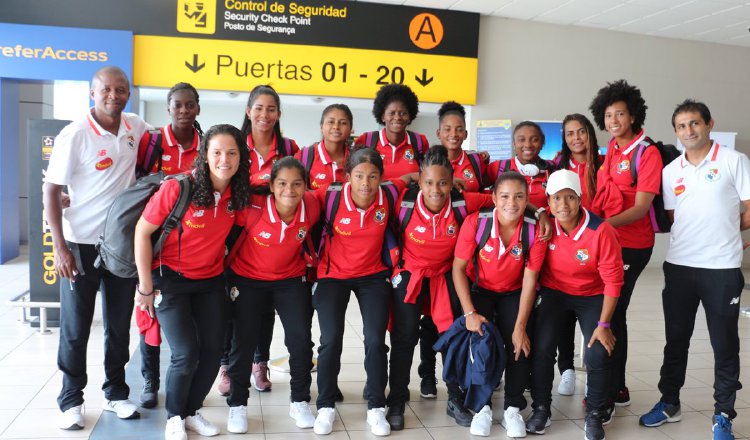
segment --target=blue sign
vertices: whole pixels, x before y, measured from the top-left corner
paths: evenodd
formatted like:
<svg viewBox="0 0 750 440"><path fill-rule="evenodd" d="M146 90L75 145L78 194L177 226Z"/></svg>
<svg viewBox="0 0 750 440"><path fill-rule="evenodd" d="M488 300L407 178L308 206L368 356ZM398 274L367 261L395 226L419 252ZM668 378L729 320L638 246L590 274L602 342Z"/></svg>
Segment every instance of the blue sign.
<svg viewBox="0 0 750 440"><path fill-rule="evenodd" d="M37 80L70 80L89 81L96 70L105 66L114 65L120 67L132 78L132 32L124 31L85 29L0 23L0 76L6 78Z"/></svg>

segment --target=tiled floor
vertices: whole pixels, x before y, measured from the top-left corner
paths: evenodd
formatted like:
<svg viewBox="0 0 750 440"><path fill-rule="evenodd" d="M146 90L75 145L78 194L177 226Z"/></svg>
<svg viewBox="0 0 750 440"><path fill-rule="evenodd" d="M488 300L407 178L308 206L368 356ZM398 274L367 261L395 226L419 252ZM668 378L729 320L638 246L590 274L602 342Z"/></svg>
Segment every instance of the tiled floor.
<svg viewBox="0 0 750 440"><path fill-rule="evenodd" d="M19 310L7 306L5 302L28 288L28 272L26 256L0 267L0 413L0 439L33 438L89 438L93 429L102 430L108 424L100 409L103 398L100 388L102 380L102 326L97 317L88 350L89 384L86 390L86 430L74 432L60 431L55 426L56 406L55 399L60 387L61 375L56 368L57 330L50 335L41 335L27 325L18 322ZM638 427L637 418L654 404L659 395L656 390L664 338L660 294L662 279L660 270L649 268L641 277L629 311L630 349L628 384L631 390L632 406L618 409L616 419L607 428L607 439L709 439L712 402L713 360L704 318L699 316L691 349L687 381L682 394L683 421L658 428ZM289 388L287 375L272 372L273 392L260 394L253 390L249 404L250 432L244 436L225 434L226 405L224 399L213 391L206 399L204 413L208 419L222 426L223 435L215 438L239 438L277 440L294 440L316 436L308 430L297 429L287 414ZM352 300L348 313L340 382L346 400L337 407L337 419L330 440L374 438L366 428L365 417L366 405L360 396L364 382L362 335L362 323L356 300ZM467 428L458 427L445 414L446 390L440 385L438 400L421 400L415 387L418 383L415 361L412 376L412 395L416 397L406 409L406 430L392 433L392 437L414 440L470 438ZM584 373L578 373L577 395L567 397L553 396L553 422L543 439L578 439L583 437L583 411L581 401L584 385ZM743 390L738 393L737 407L739 415L734 425L737 438L750 438L750 392ZM750 318L743 316L740 320L740 334L743 344L741 381L750 384L750 360L745 343L750 339ZM143 438L127 429L145 421L119 422L114 429L117 438ZM272 356L284 355L282 326L276 325ZM502 416L502 392L494 396L496 421ZM492 430L492 438L504 437L504 431L497 423ZM159 424L153 434L159 439L163 428ZM131 346L135 349L136 333L134 329ZM137 365L129 368L130 373L137 372ZM313 337L318 337L316 324ZM746 297L743 305L750 304Z"/></svg>

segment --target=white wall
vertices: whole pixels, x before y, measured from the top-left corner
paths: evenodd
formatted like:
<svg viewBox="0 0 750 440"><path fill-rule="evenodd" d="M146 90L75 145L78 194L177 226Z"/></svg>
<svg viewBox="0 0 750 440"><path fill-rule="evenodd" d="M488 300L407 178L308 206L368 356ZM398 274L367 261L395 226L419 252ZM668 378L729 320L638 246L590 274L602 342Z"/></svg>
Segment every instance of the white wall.
<svg viewBox="0 0 750 440"><path fill-rule="evenodd" d="M737 148L747 154L750 150L747 104L750 100L750 49L739 47L645 36L595 29L537 23L483 16L480 21L479 63L477 103L473 110L473 120L510 118L515 122L525 119L560 120L567 114L577 112L591 117L588 107L594 95L606 82L624 78L640 88L648 106L645 130L654 139L674 143L676 139L671 124L672 111L677 104L688 97L703 101L708 105L716 122L715 130L737 132ZM660 233L650 265L659 266L664 259L668 236ZM603 146L609 138L605 133L599 133L598 142Z"/></svg>

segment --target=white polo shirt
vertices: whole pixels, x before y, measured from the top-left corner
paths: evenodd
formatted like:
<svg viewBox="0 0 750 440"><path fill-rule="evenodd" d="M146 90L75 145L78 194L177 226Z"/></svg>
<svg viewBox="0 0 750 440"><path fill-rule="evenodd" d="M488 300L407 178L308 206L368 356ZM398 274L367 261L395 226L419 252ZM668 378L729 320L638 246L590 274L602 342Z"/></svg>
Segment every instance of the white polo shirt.
<svg viewBox="0 0 750 440"><path fill-rule="evenodd" d="M67 185L70 198L70 207L63 210L63 232L66 240L82 244L95 244L99 235L102 231L108 209L117 195L135 182L135 167L139 140L150 127L137 115L130 113L123 113L117 137L102 128L89 113L86 117L65 127L56 138L46 173L45 181L56 185Z"/></svg>
<svg viewBox="0 0 750 440"><path fill-rule="evenodd" d="M674 218L666 260L673 264L699 268L718 269L739 268L742 262L743 250L740 229L740 209L742 201L750 200L750 162L746 155L714 143L706 158L696 166L692 165L683 154L663 169L662 174L663 196L665 208L674 211Z"/></svg>

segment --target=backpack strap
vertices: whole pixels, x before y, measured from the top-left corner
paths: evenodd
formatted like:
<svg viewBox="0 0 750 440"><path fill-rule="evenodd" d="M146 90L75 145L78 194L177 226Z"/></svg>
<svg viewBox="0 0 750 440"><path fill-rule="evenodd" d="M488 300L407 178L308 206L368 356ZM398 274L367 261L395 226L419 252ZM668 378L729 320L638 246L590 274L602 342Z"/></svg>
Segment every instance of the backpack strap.
<svg viewBox="0 0 750 440"><path fill-rule="evenodd" d="M535 240L536 228L536 221L532 219L524 218L522 227L521 236L521 241L524 258L524 266L528 263L530 251L530 249L533 245Z"/></svg>
<svg viewBox="0 0 750 440"><path fill-rule="evenodd" d="M451 194L451 208L457 221L459 226L460 226L468 215L468 211L465 200L463 192L457 191L459 190L452 189Z"/></svg>
<svg viewBox="0 0 750 440"><path fill-rule="evenodd" d="M498 174L501 174L505 172L510 170L510 159L505 159L501 160L499 165Z"/></svg>
<svg viewBox="0 0 750 440"><path fill-rule="evenodd" d="M425 153L425 147L422 141L422 136L414 132L407 130L407 135L409 138L411 145L415 147L415 155L418 163L421 163Z"/></svg>
<svg viewBox="0 0 750 440"><path fill-rule="evenodd" d="M137 172L137 177L141 177L150 174L155 164L158 162L158 166L157 171L161 171L162 167L162 156L163 152L162 143L162 135L161 130L149 130L148 134L149 136L149 141L147 145L143 160L142 169Z"/></svg>
<svg viewBox="0 0 750 440"><path fill-rule="evenodd" d="M479 185L480 189L484 187L482 177L480 164L481 158L478 153L467 153L467 157L470 163L475 175Z"/></svg>
<svg viewBox="0 0 750 440"><path fill-rule="evenodd" d="M471 290L475 292L478 286L479 274L478 255L487 242L491 233L494 208L483 208L480 212L478 217L477 230L475 236L476 248L473 257L472 256L475 272L475 279L472 285Z"/></svg>
<svg viewBox="0 0 750 440"><path fill-rule="evenodd" d="M322 254L323 247L326 241L330 241L333 235L333 223L339 207L343 184L340 182L333 182L328 186L325 197L325 217L321 240L318 251L318 255ZM330 269L330 254L329 252L327 264L326 273L328 273Z"/></svg>
<svg viewBox="0 0 750 440"><path fill-rule="evenodd" d="M412 216L419 190L418 186L410 185L410 186L405 193L399 207L398 220L399 230L399 234L401 237L404 233Z"/></svg>
<svg viewBox="0 0 750 440"><path fill-rule="evenodd" d="M284 142L285 154L284 156L292 156L292 146L291 139L285 137L283 138Z"/></svg>
<svg viewBox="0 0 750 440"><path fill-rule="evenodd" d="M224 261L224 268L229 267L246 240L252 227L258 222L262 215L262 208L250 206L247 211L248 216L244 225L240 227L239 235L234 243L230 245L230 249L228 254Z"/></svg>
<svg viewBox="0 0 750 440"><path fill-rule="evenodd" d="M379 139L379 132L375 131L370 131L366 133L366 140L365 145L370 148L375 149L376 149Z"/></svg>
<svg viewBox="0 0 750 440"><path fill-rule="evenodd" d="M652 145L655 145L650 138L646 137L636 146L633 153L634 161L631 165L631 174L632 180L631 187L636 187L637 183L638 173L643 154L646 148Z"/></svg>
<svg viewBox="0 0 750 440"><path fill-rule="evenodd" d="M317 148L318 144L317 142L310 146L306 147L302 149L301 157L301 161L305 167L309 174L311 170L314 162L315 156L315 151Z"/></svg>
<svg viewBox="0 0 750 440"><path fill-rule="evenodd" d="M192 177L187 174L176 174L178 175L169 176L165 179L174 179L178 181L179 187L179 192L177 200L175 204L163 223L159 237L153 246L153 257L159 254L169 234L177 227L178 233L178 262L181 258L181 236L183 231L182 224L182 219L187 211L192 199L193 188ZM182 270L177 270L180 275Z"/></svg>

